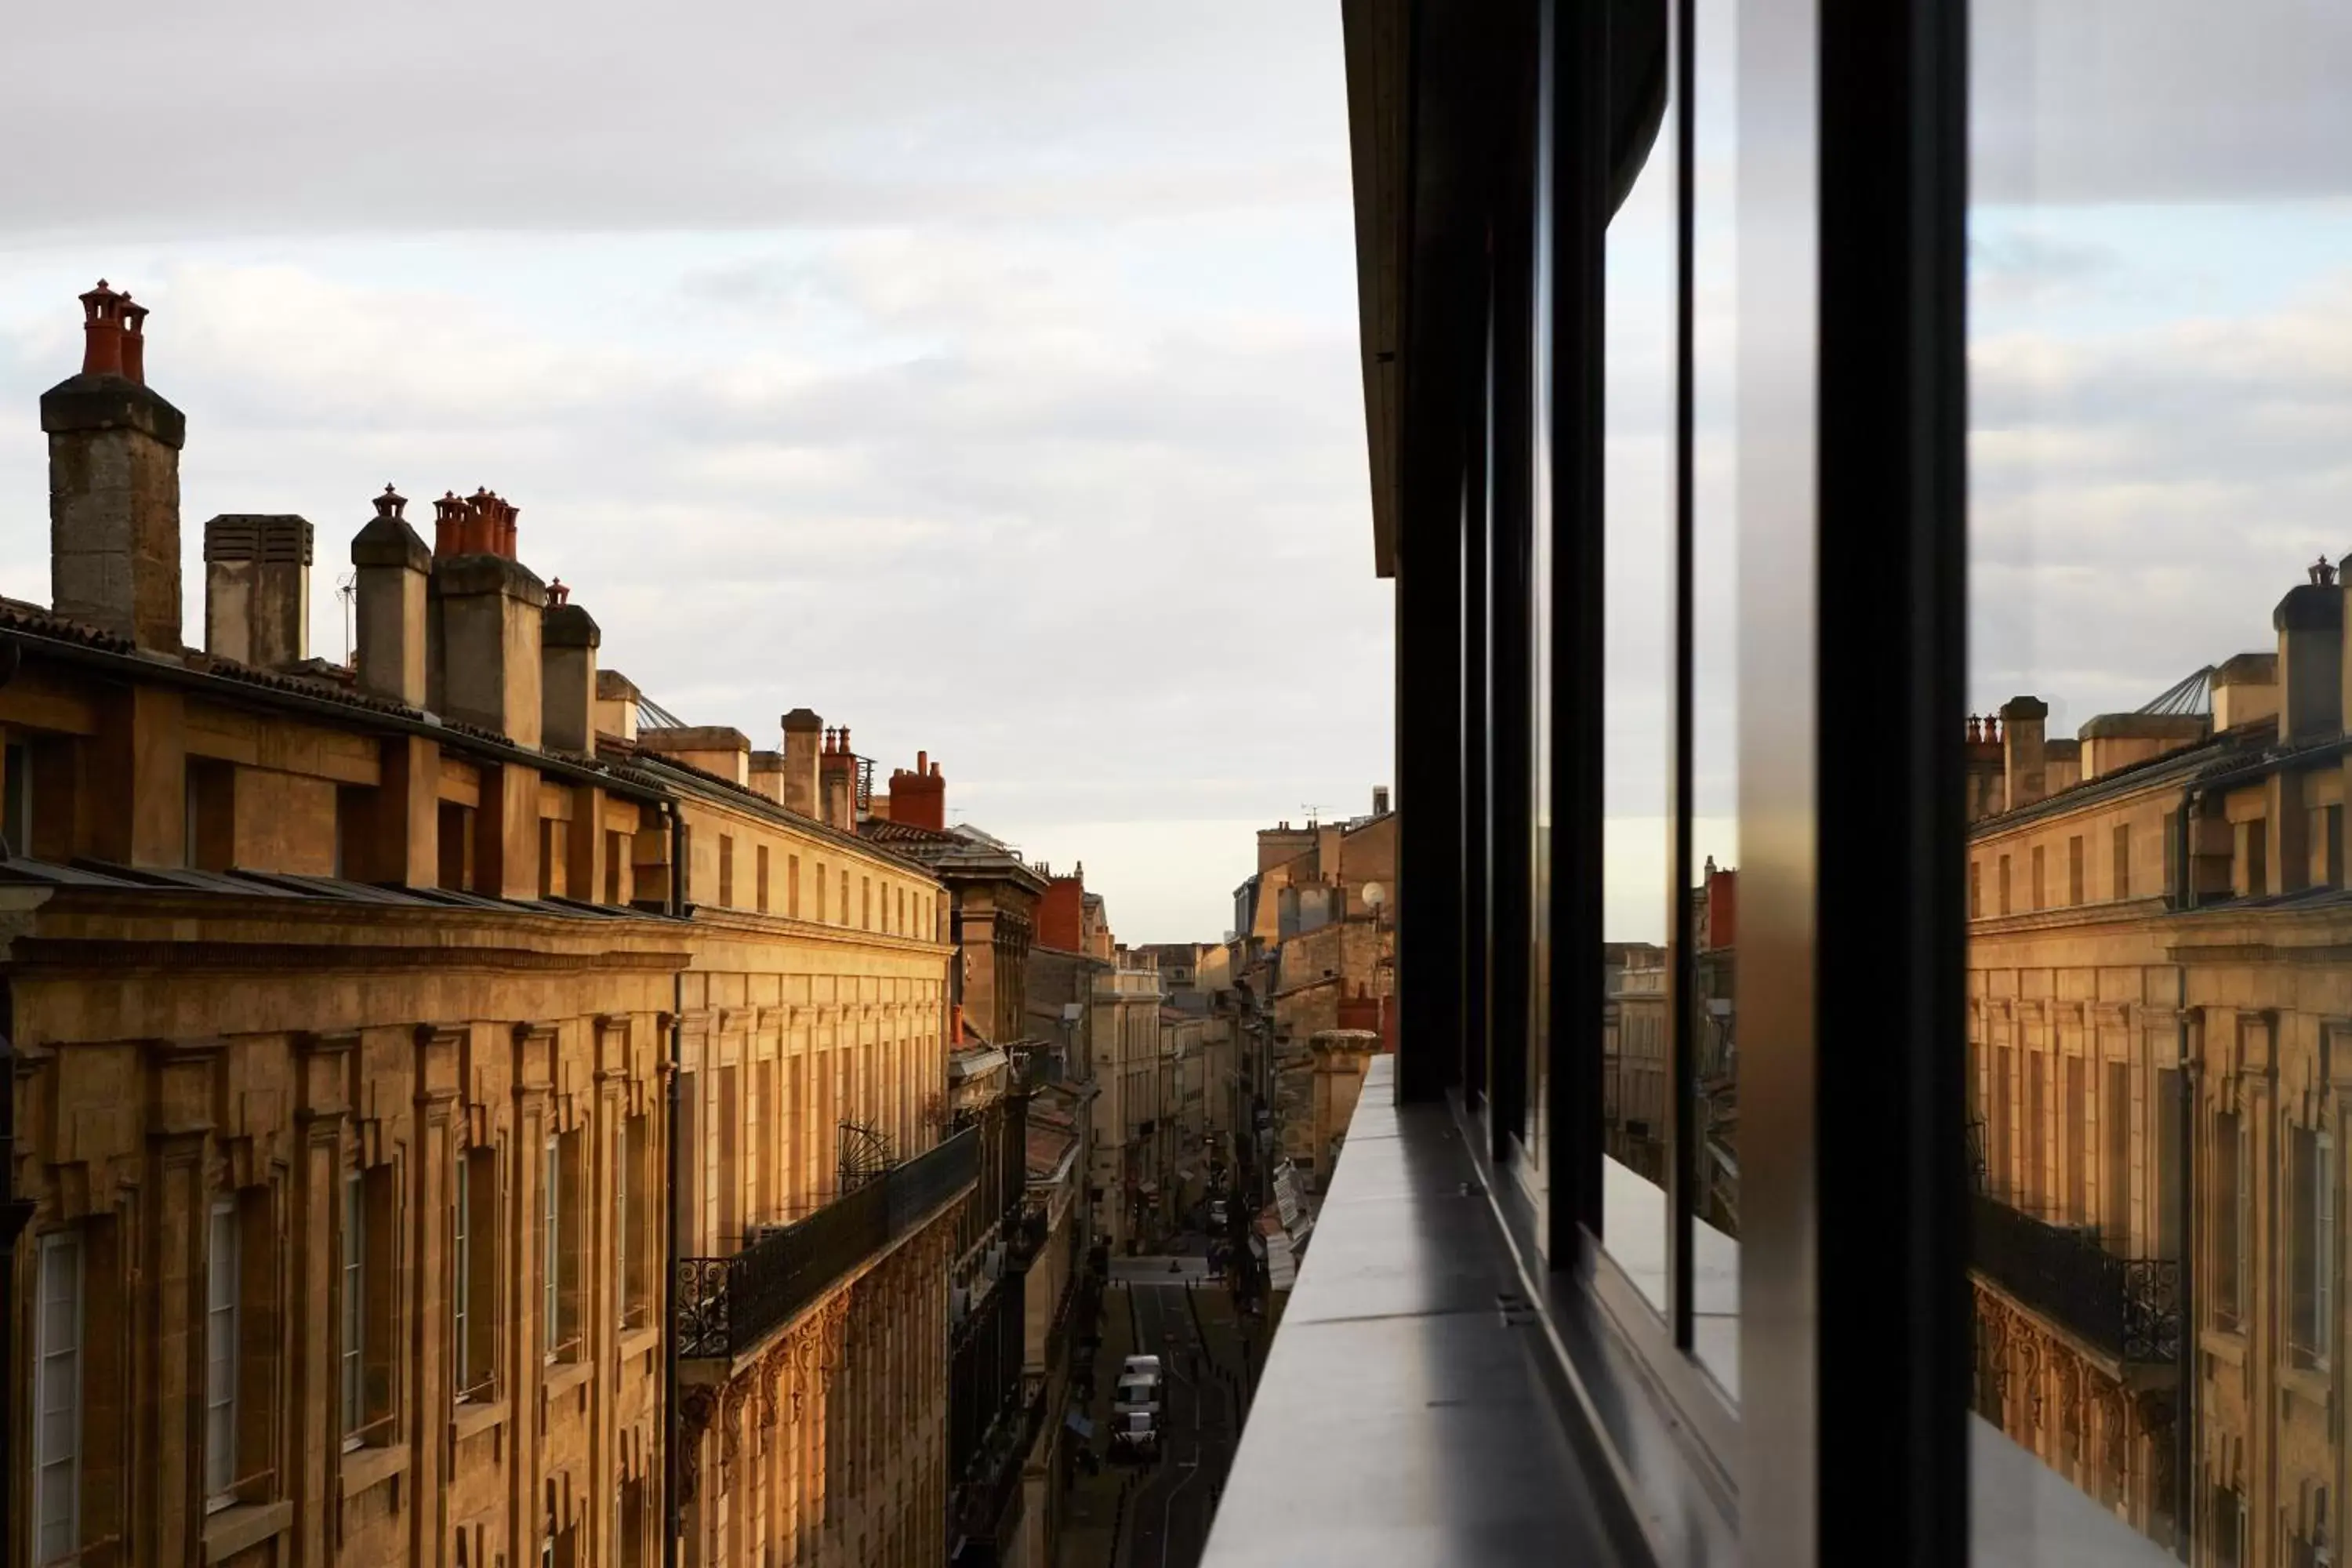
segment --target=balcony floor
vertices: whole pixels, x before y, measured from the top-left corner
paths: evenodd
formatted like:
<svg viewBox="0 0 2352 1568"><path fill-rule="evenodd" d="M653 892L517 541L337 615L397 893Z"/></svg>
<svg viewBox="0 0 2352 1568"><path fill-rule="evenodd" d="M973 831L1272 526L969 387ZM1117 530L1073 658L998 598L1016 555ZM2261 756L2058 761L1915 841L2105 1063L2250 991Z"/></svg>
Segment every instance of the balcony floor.
<svg viewBox="0 0 2352 1568"><path fill-rule="evenodd" d="M1297 1281L1280 1322L1203 1560L1212 1568L1331 1563L1361 1565L1612 1563L1618 1562L1555 1396L1539 1321L1525 1310L1506 1318L1500 1300L1521 1288L1475 1166L1445 1105L1393 1106L1391 1058L1376 1058Z"/></svg>

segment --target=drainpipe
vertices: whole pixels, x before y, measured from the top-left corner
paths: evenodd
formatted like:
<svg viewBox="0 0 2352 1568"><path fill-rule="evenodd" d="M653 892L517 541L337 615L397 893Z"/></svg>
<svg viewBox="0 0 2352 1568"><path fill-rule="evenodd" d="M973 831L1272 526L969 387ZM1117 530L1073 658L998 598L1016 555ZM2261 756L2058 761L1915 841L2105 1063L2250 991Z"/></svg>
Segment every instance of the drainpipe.
<svg viewBox="0 0 2352 1568"><path fill-rule="evenodd" d="M683 993L683 970L674 973L665 1104L668 1213L664 1324L665 1496L664 1568L677 1568L683 1521L679 1498L682 1476L679 1448L679 1378L677 1325L680 1249L676 1197L682 1180L682 1152L679 1145ZM685 914L684 824L674 801L661 806L669 825L670 876L664 912L674 919Z"/></svg>
<svg viewBox="0 0 2352 1568"><path fill-rule="evenodd" d="M14 1184L16 1148L15 1075L16 1054L14 1045L13 999L8 980L0 977L0 1340L10 1334L15 1321L15 1283L17 1242L32 1218L33 1202L16 1194ZM17 1483L14 1447L15 1421L15 1362L12 1354L0 1354L0 1515L8 1511L5 1505Z"/></svg>
<svg viewBox="0 0 2352 1568"><path fill-rule="evenodd" d="M2194 1169L2198 1165L2197 1109L2200 1096L2201 1061L2189 1058L2190 1028L2185 1012L2178 1023L2179 1069L2176 1076L2178 1104L2164 1109L2177 1119L2181 1156L2179 1175L2179 1286L2176 1296L2180 1320L2176 1385L2179 1392L2172 1429L2176 1556L2184 1563L2190 1562L2199 1522L2199 1488L2194 1484L2199 1384L2197 1261L2201 1237Z"/></svg>

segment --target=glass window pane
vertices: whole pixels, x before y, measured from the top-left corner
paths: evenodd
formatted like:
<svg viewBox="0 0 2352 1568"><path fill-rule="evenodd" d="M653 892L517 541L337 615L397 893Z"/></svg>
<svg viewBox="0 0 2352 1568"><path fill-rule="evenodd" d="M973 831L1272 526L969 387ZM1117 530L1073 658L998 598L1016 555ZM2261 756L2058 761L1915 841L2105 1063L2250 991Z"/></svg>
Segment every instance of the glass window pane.
<svg viewBox="0 0 2352 1568"><path fill-rule="evenodd" d="M1690 879L1692 960L1688 1037L1693 1053L1691 1127L1698 1144L1693 1206L1693 1350L1727 1393L1738 1393L1738 1066L1736 1011L1738 837L1738 806L1737 248L1737 0L1696 0L1692 157L1691 453L1691 708Z"/></svg>
<svg viewBox="0 0 2352 1568"><path fill-rule="evenodd" d="M2339 1400L2334 1138L2342 1062L2329 1032L2352 998L2340 824L2347 783L2344 662L2345 346L2352 342L2351 11L2294 0L1980 0L1973 6L1969 245L1970 607L1966 780L1970 893L1968 1011L1979 1434L1978 1559L2034 1565L2090 1560L2284 1564L2339 1561L2346 1460Z"/></svg>
<svg viewBox="0 0 2352 1568"><path fill-rule="evenodd" d="M1669 1153L1674 1105L1668 951L1672 795L1670 774L1675 637L1674 601L1676 542L1675 395L1678 347L1676 163L1674 108L1662 102L1656 136L1640 176L1609 223L1605 258L1603 752L1603 1238L1612 1258L1657 1309L1668 1303Z"/></svg>

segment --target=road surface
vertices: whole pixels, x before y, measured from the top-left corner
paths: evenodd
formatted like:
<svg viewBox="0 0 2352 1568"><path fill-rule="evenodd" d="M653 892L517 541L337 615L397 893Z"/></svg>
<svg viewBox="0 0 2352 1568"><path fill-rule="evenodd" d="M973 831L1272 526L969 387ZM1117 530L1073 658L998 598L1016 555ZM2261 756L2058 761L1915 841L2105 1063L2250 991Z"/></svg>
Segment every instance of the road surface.
<svg viewBox="0 0 2352 1568"><path fill-rule="evenodd" d="M1156 1273L1139 1268L1130 1279L1128 1299L1136 1321L1138 1347L1161 1356L1165 1427L1161 1456L1132 1497L1122 1556L1124 1568L1194 1568L1203 1553L1217 1496L1221 1494L1238 1436L1238 1368L1215 1368L1201 1338L1184 1275L1170 1274L1163 1258Z"/></svg>

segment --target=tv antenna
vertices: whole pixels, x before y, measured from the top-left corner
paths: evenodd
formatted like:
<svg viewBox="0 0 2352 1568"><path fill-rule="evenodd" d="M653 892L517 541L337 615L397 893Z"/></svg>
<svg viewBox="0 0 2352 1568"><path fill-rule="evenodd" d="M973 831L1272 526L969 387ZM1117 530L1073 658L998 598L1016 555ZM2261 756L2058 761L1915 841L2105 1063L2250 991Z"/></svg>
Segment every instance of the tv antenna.
<svg viewBox="0 0 2352 1568"><path fill-rule="evenodd" d="M356 592L356 571L337 577L335 592L342 610L344 636L344 664L347 668L355 665L355 651L352 628Z"/></svg>

